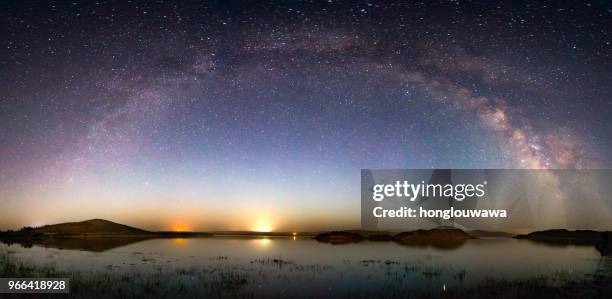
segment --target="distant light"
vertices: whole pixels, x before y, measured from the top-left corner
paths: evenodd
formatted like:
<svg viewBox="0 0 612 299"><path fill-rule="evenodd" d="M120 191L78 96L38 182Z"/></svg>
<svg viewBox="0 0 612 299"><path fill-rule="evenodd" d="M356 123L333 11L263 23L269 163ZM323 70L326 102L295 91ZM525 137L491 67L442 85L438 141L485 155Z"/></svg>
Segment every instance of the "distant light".
<svg viewBox="0 0 612 299"><path fill-rule="evenodd" d="M190 230L187 226L183 225L175 225L174 227L173 225L172 231L177 232L186 232Z"/></svg>
<svg viewBox="0 0 612 299"><path fill-rule="evenodd" d="M265 223L260 223L256 225L253 229L254 231L259 232L272 232L272 226L268 223L267 223L263 222Z"/></svg>
<svg viewBox="0 0 612 299"><path fill-rule="evenodd" d="M269 226L261 226L257 228L257 231L260 232L271 232L272 230L273 229Z"/></svg>

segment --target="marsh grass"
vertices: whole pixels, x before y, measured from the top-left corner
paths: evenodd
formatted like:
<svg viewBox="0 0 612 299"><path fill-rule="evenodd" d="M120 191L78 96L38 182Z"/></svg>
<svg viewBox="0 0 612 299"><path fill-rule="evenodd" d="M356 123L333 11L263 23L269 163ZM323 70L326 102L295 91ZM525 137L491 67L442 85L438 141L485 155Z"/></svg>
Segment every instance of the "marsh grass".
<svg viewBox="0 0 612 299"><path fill-rule="evenodd" d="M313 264L302 264L278 258L264 258L252 260L246 263L233 262L232 258L225 256L210 257L212 264L170 269L154 266L152 271L139 271L137 267L128 272L116 271L116 264L102 271L60 271L54 264L36 265L15 257L14 251L0 251L0 277L67 277L71 279L70 295L74 298L144 298L148 297L181 298L203 297L212 298L279 298L283 297L298 298L326 297L337 298L492 298L528 298L532 297L561 298L612 298L612 261L604 259L598 271L578 280L563 272L555 272L545 276L537 276L527 280L513 281L489 278L469 287L456 284L452 287L445 284L427 290L409 285L411 276L420 275L436 286L443 276L461 282L469 275L464 269L445 269L394 260L366 260L358 261L342 260L343 264L354 266L357 272L374 266L383 269L385 275L370 278L383 283L357 284L350 280L354 273L340 272L329 265ZM326 285L321 276L330 273L334 279L334 284ZM301 275L305 285L298 287L293 280Z"/></svg>

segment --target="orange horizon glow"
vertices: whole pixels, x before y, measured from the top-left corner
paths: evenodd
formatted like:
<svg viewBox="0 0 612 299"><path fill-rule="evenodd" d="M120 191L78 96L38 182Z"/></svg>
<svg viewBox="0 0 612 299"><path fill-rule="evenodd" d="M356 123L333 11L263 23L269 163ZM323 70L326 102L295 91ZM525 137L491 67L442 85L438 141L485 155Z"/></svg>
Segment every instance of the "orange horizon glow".
<svg viewBox="0 0 612 299"><path fill-rule="evenodd" d="M249 225L245 225L243 229L237 226L234 230L246 230L256 232L260 232L265 233L274 231L274 227L273 223L268 216L261 216L256 218L256 219L253 223ZM182 217L179 219L174 219L170 222L171 224L169 230L175 232L189 232L193 231L193 226L187 221L188 217Z"/></svg>
<svg viewBox="0 0 612 299"><path fill-rule="evenodd" d="M173 224L171 227L171 231L178 232L187 232L192 231L191 227L182 222L178 222L180 223Z"/></svg>

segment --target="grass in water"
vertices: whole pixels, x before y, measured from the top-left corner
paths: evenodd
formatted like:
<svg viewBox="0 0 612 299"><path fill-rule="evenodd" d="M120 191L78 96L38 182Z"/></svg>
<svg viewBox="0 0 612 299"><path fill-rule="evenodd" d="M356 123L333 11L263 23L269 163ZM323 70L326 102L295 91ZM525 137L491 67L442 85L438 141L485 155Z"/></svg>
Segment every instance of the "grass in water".
<svg viewBox="0 0 612 299"><path fill-rule="evenodd" d="M110 297L133 298L157 297L176 298L202 297L213 298L277 298L282 297L301 298L322 297L345 298L383 297L388 298L466 298L522 298L535 297L578 298L612 298L612 259L601 260L603 265L598 271L579 280L573 280L561 272L520 281L509 281L497 279L486 279L475 286L467 287L449 287L444 283L439 289L431 290L408 289L404 274L408 266L399 262L383 260L379 261L367 260L359 261L355 264L364 267L379 265L385 268L389 275L382 285L361 285L350 282L349 273L337 273L333 267L326 265L301 265L291 261L265 258L253 260L245 264L227 262L232 258L218 256L210 259L217 262L210 265L194 266L172 270L154 267L149 271L139 271L137 267L127 272L115 271L112 267L103 271L59 271L54 264L37 265L18 259L12 251L0 251L0 277L70 277L70 292L72 298L103 298ZM435 280L446 270L434 269L419 270L415 265L413 273L427 272L428 279ZM326 279L316 279L324 273L332 275L338 286L322 288L319 284ZM319 287L311 287L307 284L299 288L290 282L297 276L304 278ZM463 269L449 276L459 281L463 281L467 275Z"/></svg>

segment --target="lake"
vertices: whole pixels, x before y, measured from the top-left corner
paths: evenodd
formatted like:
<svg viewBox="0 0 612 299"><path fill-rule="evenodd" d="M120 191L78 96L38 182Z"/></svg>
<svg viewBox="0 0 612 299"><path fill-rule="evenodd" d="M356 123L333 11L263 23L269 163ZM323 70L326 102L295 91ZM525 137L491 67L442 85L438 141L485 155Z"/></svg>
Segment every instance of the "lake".
<svg viewBox="0 0 612 299"><path fill-rule="evenodd" d="M150 288L175 297L201 295L247 297L355 297L402 296L406 294L425 294L436 296L473 289L490 280L509 282L544 279L546 284L555 285L580 282L598 273L610 264L609 258L602 258L594 248L589 246L554 246L523 240L501 238L469 240L458 248L446 249L406 246L391 242L363 242L339 245L322 243L307 237L276 237L260 238L212 237L204 238L149 239L98 252L41 247L36 245L29 248L16 244L0 244L0 252L4 252L13 263L21 263L35 276L54 275L69 276L74 282L75 292L86 291L95 283L98 292L109 292L144 297Z"/></svg>

